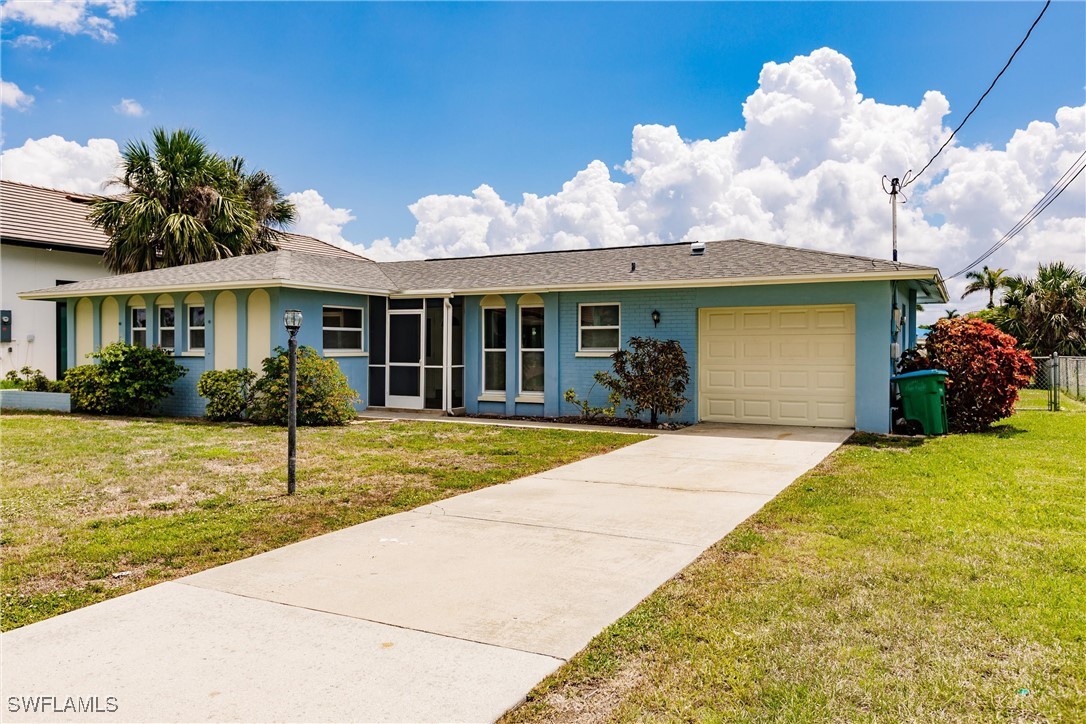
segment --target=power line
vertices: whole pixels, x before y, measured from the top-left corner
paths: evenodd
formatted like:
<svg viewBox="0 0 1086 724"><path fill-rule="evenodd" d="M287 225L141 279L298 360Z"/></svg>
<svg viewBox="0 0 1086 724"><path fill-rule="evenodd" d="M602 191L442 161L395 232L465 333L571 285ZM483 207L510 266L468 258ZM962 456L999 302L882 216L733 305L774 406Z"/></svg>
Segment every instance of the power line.
<svg viewBox="0 0 1086 724"><path fill-rule="evenodd" d="M920 171L910 177L907 173L901 184L902 189L914 182L926 171L949 144L985 99L1001 77L1011 64L1017 54L1024 45L1050 5L1052 0L1047 0L1043 8L1029 29L1008 60L987 89L957 127Z"/></svg>
<svg viewBox="0 0 1086 724"><path fill-rule="evenodd" d="M1069 186L1086 170L1086 151L1084 151L1068 169L1033 207L998 241L974 261L961 270L946 279L952 279L965 273L987 259L1015 237L1039 216Z"/></svg>

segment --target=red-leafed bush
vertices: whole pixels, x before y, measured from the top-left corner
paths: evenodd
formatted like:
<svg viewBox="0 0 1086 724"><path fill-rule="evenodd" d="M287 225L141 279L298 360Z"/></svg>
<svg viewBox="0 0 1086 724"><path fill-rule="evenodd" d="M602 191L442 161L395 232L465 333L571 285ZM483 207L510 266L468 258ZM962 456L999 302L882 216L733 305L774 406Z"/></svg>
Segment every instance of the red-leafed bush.
<svg viewBox="0 0 1086 724"><path fill-rule="evenodd" d="M993 422L1011 415L1020 388L1028 385L1036 369L1029 352L1017 348L1017 339L976 318L940 319L933 327L923 348L906 350L900 364L902 372L932 369L946 370L949 374L947 381L947 411L951 430L955 432L969 432L987 429Z"/></svg>

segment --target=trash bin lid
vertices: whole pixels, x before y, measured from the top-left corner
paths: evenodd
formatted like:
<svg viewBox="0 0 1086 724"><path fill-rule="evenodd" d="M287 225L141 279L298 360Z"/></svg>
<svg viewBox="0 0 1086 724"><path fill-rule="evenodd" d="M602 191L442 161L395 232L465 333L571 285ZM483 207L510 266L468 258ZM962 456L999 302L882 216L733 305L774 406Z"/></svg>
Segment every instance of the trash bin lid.
<svg viewBox="0 0 1086 724"><path fill-rule="evenodd" d="M913 379L927 377L946 377L950 374L944 370L921 370L919 371L905 373L891 377L891 381L897 382L896 381L904 379Z"/></svg>

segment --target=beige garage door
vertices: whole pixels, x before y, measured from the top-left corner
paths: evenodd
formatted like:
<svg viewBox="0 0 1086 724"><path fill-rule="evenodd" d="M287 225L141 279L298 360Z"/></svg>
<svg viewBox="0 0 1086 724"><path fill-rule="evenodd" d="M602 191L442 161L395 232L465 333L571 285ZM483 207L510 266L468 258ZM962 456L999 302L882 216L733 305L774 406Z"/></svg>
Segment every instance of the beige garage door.
<svg viewBox="0 0 1086 724"><path fill-rule="evenodd" d="M855 423L855 308L851 305L792 307L703 308L699 310L699 416L706 421L839 427L853 427Z"/></svg>

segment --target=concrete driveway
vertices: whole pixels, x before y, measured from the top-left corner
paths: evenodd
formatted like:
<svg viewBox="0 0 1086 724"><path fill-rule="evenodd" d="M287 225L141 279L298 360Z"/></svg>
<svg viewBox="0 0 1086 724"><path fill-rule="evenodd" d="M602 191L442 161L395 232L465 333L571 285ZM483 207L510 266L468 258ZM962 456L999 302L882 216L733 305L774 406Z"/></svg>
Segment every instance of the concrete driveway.
<svg viewBox="0 0 1086 724"><path fill-rule="evenodd" d="M604 455L315 538L3 634L2 696L4 721L485 721L497 718L595 636L841 444L851 432L846 430L700 424L679 434L663 435ZM25 713L36 704L46 713Z"/></svg>

